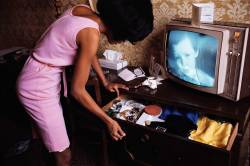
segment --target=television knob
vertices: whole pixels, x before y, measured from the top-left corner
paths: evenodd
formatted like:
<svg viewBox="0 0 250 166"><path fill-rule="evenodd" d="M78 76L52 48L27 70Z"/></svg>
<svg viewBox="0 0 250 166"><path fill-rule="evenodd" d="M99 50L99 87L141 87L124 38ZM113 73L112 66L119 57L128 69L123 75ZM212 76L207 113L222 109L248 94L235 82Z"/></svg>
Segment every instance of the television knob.
<svg viewBox="0 0 250 166"><path fill-rule="evenodd" d="M237 57L240 56L240 53L237 53L236 55Z"/></svg>
<svg viewBox="0 0 250 166"><path fill-rule="evenodd" d="M231 51L226 54L230 56L234 53L232 51Z"/></svg>

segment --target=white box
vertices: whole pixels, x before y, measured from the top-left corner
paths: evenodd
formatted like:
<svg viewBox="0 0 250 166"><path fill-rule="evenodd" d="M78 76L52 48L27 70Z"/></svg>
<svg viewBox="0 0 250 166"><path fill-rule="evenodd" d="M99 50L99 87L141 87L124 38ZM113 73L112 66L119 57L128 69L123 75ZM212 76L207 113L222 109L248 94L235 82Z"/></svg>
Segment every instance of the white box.
<svg viewBox="0 0 250 166"><path fill-rule="evenodd" d="M100 58L99 60L100 64L102 67L111 69L115 70L119 70L127 66L128 64L129 63L125 60L117 60L113 61Z"/></svg>
<svg viewBox="0 0 250 166"><path fill-rule="evenodd" d="M192 6L192 24L195 25L199 25L201 23L213 23L214 17L214 3L193 3Z"/></svg>

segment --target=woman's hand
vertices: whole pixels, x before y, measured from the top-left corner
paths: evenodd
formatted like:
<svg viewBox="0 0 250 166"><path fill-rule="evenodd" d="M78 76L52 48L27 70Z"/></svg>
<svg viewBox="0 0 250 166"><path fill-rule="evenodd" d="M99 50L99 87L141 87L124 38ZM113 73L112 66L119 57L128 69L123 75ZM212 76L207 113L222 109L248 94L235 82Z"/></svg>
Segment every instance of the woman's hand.
<svg viewBox="0 0 250 166"><path fill-rule="evenodd" d="M118 97L119 95L119 88L127 90L129 90L129 89L126 85L117 83L113 83L109 82L109 84L108 82L106 86L105 84L105 88L111 92L116 92L117 94Z"/></svg>
<svg viewBox="0 0 250 166"><path fill-rule="evenodd" d="M110 135L113 139L117 141L122 139L125 135L126 136L125 132L121 129L120 125L114 120L112 120L111 123L110 123L107 125Z"/></svg>

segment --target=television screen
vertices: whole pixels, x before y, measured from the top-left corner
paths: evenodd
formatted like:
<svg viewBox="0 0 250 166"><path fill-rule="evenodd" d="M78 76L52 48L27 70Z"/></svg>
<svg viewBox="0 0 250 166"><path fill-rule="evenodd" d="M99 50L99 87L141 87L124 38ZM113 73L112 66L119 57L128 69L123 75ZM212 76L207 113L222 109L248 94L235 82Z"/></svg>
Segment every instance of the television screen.
<svg viewBox="0 0 250 166"><path fill-rule="evenodd" d="M168 68L168 72L179 79L180 79L192 84L207 87L213 87L215 81L216 59L218 46L219 42L217 38L211 35L183 30L169 30L168 33L166 45L166 52L167 56L166 63Z"/></svg>

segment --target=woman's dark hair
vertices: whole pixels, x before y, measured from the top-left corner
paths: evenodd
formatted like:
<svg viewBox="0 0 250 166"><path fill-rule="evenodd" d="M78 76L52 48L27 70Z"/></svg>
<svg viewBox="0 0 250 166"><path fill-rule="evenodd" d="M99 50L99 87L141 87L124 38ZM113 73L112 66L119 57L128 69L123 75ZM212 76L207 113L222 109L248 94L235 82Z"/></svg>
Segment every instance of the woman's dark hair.
<svg viewBox="0 0 250 166"><path fill-rule="evenodd" d="M98 0L97 4L97 8L100 17L104 23L108 27L108 31L112 34L111 35L112 40L117 41L123 41L127 40L131 42L134 42L142 40L150 33L152 32L153 28L153 20L152 5L151 0Z"/></svg>

